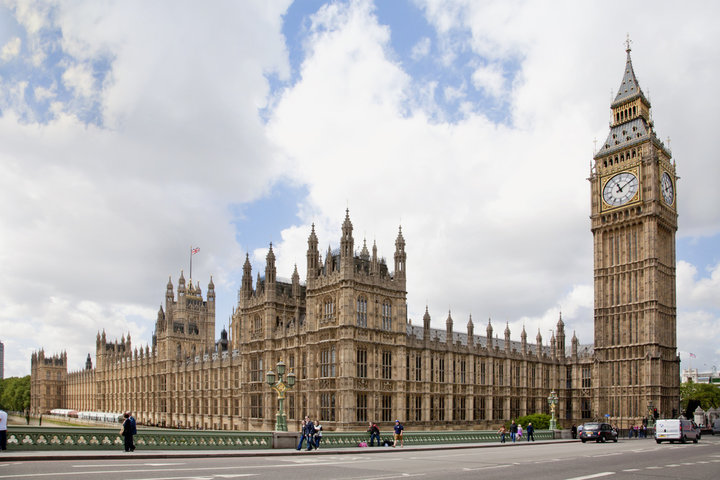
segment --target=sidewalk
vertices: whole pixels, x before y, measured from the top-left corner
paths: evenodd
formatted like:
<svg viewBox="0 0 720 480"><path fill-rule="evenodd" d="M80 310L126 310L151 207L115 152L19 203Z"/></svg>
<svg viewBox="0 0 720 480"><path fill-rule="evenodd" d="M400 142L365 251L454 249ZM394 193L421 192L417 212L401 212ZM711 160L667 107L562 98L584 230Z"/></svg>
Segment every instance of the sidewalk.
<svg viewBox="0 0 720 480"><path fill-rule="evenodd" d="M328 448L322 447L318 450L311 451L290 449L225 450L137 450L131 453L127 453L120 449L116 450L87 450L29 451L14 451L10 449L0 452L0 463L11 462L75 460L96 460L101 459L114 460L160 459L177 458L240 457L257 457L299 455L312 456L310 455L375 454L390 453L400 451L424 451L481 448L517 448L536 445L579 442L580 440L564 439L530 442L525 441L514 443L474 443L408 446L402 448L382 447L358 447Z"/></svg>

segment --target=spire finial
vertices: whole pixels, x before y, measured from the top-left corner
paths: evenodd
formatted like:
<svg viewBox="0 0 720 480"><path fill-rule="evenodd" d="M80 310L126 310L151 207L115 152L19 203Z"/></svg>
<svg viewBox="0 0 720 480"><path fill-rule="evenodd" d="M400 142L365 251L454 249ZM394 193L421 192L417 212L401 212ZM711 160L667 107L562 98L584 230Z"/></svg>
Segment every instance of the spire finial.
<svg viewBox="0 0 720 480"><path fill-rule="evenodd" d="M631 49L631 45L632 41L629 36L629 33L627 33L626 38L625 44L626 46L626 51L628 54L629 56Z"/></svg>

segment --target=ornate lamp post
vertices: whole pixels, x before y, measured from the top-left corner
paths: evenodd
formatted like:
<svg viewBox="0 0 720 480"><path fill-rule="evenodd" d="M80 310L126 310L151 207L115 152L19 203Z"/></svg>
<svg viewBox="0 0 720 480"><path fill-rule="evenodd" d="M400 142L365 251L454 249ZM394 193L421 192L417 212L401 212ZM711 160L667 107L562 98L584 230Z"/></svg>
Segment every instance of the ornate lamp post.
<svg viewBox="0 0 720 480"><path fill-rule="evenodd" d="M647 427L649 428L653 428L654 426L654 406L652 402L648 402L648 418Z"/></svg>
<svg viewBox="0 0 720 480"><path fill-rule="evenodd" d="M550 430L555 430L557 426L556 423L555 412L556 406L558 403L558 397L555 391L552 390L548 398L548 403L550 407L551 413L551 418L549 426Z"/></svg>
<svg viewBox="0 0 720 480"><path fill-rule="evenodd" d="M285 393L294 386L296 377L292 370L287 376L286 382L283 381L283 376L285 372L286 365L280 360L277 364L277 382L276 379L276 374L271 370L267 372L266 377L268 385L277 392L279 406L276 416L276 420L275 431L287 431L286 415L284 411L284 405Z"/></svg>

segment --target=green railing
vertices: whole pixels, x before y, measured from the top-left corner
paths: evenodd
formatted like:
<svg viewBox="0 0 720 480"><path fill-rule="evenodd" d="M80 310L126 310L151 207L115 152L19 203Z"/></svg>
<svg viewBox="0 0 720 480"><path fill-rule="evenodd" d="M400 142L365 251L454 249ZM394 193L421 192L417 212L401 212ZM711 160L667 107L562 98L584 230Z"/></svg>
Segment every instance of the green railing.
<svg viewBox="0 0 720 480"><path fill-rule="evenodd" d="M409 446L418 445L431 445L500 442L500 437L496 431L406 431L403 436L404 444ZM332 447L356 447L362 442L369 442L369 434L365 432L324 432L321 446ZM554 438L554 432L547 430L534 432L534 440L550 440ZM381 442L388 441L393 442L393 432L381 432ZM524 432L522 441L527 441L527 436ZM510 435L506 434L506 441L510 442Z"/></svg>
<svg viewBox="0 0 720 480"><path fill-rule="evenodd" d="M244 450L267 449L273 448L273 432L243 432L208 430L184 430L162 429L140 427L133 441L139 450L202 450L207 449ZM123 437L118 434L119 428L11 426L8 431L8 450L111 450L123 448ZM408 446L499 442L499 435L494 431L405 431L404 436L404 444ZM362 442L369 442L369 435L365 432L324 432L321 447L333 448L357 447ZM535 431L535 440L548 440L554 438L552 430ZM392 441L393 437L392 432L381 432L381 441ZM525 434L522 441L526 441Z"/></svg>
<svg viewBox="0 0 720 480"><path fill-rule="evenodd" d="M62 427L21 427L11 426L7 433L8 450L102 450L123 449L124 438L118 434L120 428ZM248 432L153 429L140 427L133 441L139 450L224 449L272 449L272 432Z"/></svg>

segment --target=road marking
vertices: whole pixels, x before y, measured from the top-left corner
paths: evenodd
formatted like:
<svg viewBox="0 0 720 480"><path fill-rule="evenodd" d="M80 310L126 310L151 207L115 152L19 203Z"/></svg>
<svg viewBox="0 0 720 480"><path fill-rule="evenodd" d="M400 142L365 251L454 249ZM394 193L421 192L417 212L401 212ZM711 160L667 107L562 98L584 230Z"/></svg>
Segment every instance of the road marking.
<svg viewBox="0 0 720 480"><path fill-rule="evenodd" d="M577 477L573 477L565 480L583 480L601 477L607 476L616 474L614 473L616 472L602 472L600 473Z"/></svg>
<svg viewBox="0 0 720 480"><path fill-rule="evenodd" d="M561 461L561 459L554 458L556 459L552 459L541 461L536 461L533 463L537 464L540 464L556 462Z"/></svg>
<svg viewBox="0 0 720 480"><path fill-rule="evenodd" d="M669 465L665 465L665 467L672 468L681 466L678 464L667 464Z"/></svg>
<svg viewBox="0 0 720 480"><path fill-rule="evenodd" d="M509 464L505 464L503 465L499 465L483 467L473 468L463 468L463 471L475 471L491 469L504 468L514 466Z"/></svg>
<svg viewBox="0 0 720 480"><path fill-rule="evenodd" d="M650 467L646 467L646 469L654 470L657 469L661 469L665 467L655 466L648 466Z"/></svg>
<svg viewBox="0 0 720 480"><path fill-rule="evenodd" d="M594 458L604 457L621 455L624 453L622 452L617 452L615 453L599 454L591 456Z"/></svg>
<svg viewBox="0 0 720 480"><path fill-rule="evenodd" d="M707 464L711 462L707 461L699 461L696 463L703 464Z"/></svg>
<svg viewBox="0 0 720 480"><path fill-rule="evenodd" d="M633 472L641 470L639 469L634 468L630 469L624 469L623 472Z"/></svg>

